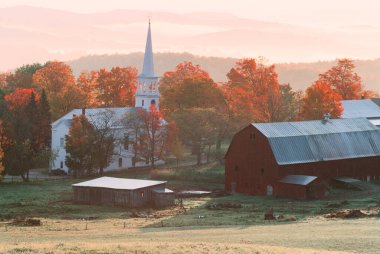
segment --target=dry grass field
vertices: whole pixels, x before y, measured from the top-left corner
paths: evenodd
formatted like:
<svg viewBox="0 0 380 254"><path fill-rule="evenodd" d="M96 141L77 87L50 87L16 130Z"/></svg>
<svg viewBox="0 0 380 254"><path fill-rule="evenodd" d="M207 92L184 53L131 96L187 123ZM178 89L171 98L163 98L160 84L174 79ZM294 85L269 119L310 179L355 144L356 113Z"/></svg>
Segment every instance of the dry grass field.
<svg viewBox="0 0 380 254"><path fill-rule="evenodd" d="M379 253L380 239L380 223L378 219L371 218L352 220L330 220L319 218L288 224L269 223L261 225L251 226L215 227L202 227L198 226L175 228L151 228L147 226L157 219L139 219L133 218L124 220L119 219L99 220L87 222L87 231L85 221L43 219L42 227L8 227L6 232L4 225L1 229L0 236L0 253L83 253L95 254L104 253L220 253L357 253Z"/></svg>

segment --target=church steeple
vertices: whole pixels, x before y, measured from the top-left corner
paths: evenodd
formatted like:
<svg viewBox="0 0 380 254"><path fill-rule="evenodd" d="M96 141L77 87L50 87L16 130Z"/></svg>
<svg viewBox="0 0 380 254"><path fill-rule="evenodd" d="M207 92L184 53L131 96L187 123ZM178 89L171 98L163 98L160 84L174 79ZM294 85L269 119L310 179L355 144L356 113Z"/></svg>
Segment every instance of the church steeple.
<svg viewBox="0 0 380 254"><path fill-rule="evenodd" d="M151 23L149 18L149 23L147 37L145 50L143 67L142 72L140 75L142 76L149 77L155 77L154 69L153 56L152 44L151 31Z"/></svg>
<svg viewBox="0 0 380 254"><path fill-rule="evenodd" d="M138 76L138 82L135 95L135 107L140 107L144 108L148 110L153 103L158 109L159 98L158 83L159 77L156 76L154 71L153 54L152 46L151 25L150 18L149 20L148 31L145 50L144 57L144 61L142 71Z"/></svg>

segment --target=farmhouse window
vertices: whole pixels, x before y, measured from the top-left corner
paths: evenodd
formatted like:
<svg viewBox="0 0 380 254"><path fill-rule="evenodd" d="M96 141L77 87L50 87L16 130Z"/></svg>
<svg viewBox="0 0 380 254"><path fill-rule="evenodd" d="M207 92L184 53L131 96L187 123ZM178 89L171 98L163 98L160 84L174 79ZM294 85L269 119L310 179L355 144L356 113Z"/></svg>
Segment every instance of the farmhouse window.
<svg viewBox="0 0 380 254"><path fill-rule="evenodd" d="M64 147L64 138L62 138L64 137L60 138L60 146L63 147Z"/></svg>
<svg viewBox="0 0 380 254"><path fill-rule="evenodd" d="M144 192L142 190L141 195L141 197L144 198Z"/></svg>
<svg viewBox="0 0 380 254"><path fill-rule="evenodd" d="M60 167L62 170L63 166L63 161L61 161L60 163Z"/></svg>
<svg viewBox="0 0 380 254"><path fill-rule="evenodd" d="M121 167L122 167L122 158L119 158L118 162L118 166Z"/></svg>

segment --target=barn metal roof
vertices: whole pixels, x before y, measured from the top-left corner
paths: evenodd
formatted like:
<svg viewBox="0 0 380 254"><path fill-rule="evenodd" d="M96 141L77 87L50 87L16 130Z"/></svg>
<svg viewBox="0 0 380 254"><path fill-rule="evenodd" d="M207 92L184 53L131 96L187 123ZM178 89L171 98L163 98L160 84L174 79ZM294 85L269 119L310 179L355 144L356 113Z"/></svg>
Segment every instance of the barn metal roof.
<svg viewBox="0 0 380 254"><path fill-rule="evenodd" d="M356 118L352 119L334 119L326 121L308 121L294 122L272 123L257 123L251 124L268 138L271 147L276 160L279 165L303 163L343 159L363 157L380 156L380 130L364 118Z"/></svg>
<svg viewBox="0 0 380 254"><path fill-rule="evenodd" d="M341 118L358 118L362 117L369 118L380 118L380 108L375 102L370 99L365 99L367 100L344 100L342 101L343 109L344 109Z"/></svg>
<svg viewBox="0 0 380 254"><path fill-rule="evenodd" d="M305 186L309 184L318 178L317 177L317 176L299 175L287 175L286 177L282 178L279 182L283 183L292 184L301 185Z"/></svg>
<svg viewBox="0 0 380 254"><path fill-rule="evenodd" d="M153 186L166 183L166 181L154 181L150 180L130 179L123 178L107 177L101 177L95 179L75 184L71 186L78 187L89 187L108 188L112 189L131 190L139 189Z"/></svg>

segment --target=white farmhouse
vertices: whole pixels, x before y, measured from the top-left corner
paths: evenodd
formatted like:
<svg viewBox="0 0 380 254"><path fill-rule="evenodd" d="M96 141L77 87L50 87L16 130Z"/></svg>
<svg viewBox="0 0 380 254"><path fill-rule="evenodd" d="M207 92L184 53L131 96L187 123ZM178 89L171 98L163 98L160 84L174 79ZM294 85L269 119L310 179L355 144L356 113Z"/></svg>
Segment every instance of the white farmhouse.
<svg viewBox="0 0 380 254"><path fill-rule="evenodd" d="M65 137L69 132L73 116L82 114L86 115L90 122L94 122L106 112L113 114L114 120L116 122L122 119L125 114L129 112L135 112L139 107L148 110L151 104L155 104L158 109L159 97L158 85L159 77L155 75L154 70L152 45L150 21L148 31L142 72L138 77L138 82L135 97L135 107L125 108L101 108L79 109L74 109L59 119L52 123L52 141L51 145L53 156L51 165L51 169L61 169L68 173L68 168L65 163L66 154L65 145ZM133 156L132 145L128 144L128 134L123 132L122 126L116 124L115 127L117 129L116 136L119 140L124 140L124 142L117 142L115 145L115 155L110 165L104 170L106 171L117 170L123 168L128 168L133 166ZM137 166L142 166L142 163L134 165Z"/></svg>

